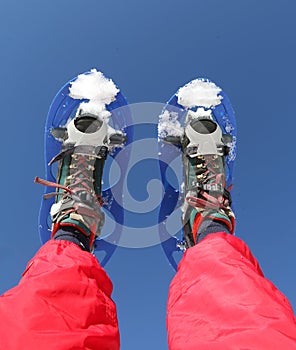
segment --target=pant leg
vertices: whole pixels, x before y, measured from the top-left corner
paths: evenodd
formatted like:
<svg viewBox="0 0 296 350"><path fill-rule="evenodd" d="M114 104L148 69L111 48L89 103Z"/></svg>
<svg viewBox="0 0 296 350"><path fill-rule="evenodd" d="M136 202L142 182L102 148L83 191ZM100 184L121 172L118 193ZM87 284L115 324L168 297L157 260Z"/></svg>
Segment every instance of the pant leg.
<svg viewBox="0 0 296 350"><path fill-rule="evenodd" d="M169 350L201 350L205 349L214 350L242 349L246 350L287 349L296 349L296 323L292 308L284 295L276 289L274 285L264 277L256 260L252 255L245 243L236 237L222 232L209 235L197 245L187 250L179 266L178 271L171 284L169 294L167 310L167 321Z"/></svg>
<svg viewBox="0 0 296 350"><path fill-rule="evenodd" d="M65 241L57 241L51 240L44 245L29 264L18 286L10 290L0 297L0 349L8 350L13 349L32 350L48 349L63 350L77 349L119 350L119 335L115 304L111 301L112 284L109 278L94 256L80 249L76 244Z"/></svg>

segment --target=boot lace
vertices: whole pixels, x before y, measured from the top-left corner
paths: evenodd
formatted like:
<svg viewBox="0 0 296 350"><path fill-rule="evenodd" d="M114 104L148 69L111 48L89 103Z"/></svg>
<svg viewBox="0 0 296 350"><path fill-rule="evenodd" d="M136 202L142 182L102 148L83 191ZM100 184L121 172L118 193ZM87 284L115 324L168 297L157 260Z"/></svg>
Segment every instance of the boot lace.
<svg viewBox="0 0 296 350"><path fill-rule="evenodd" d="M71 158L69 169L69 174L66 178L65 184L63 185L36 177L35 182L43 185L56 188L56 192L44 194L44 199L50 198L54 196L62 196L62 199L69 197L78 202L87 202L92 204L96 203L102 206L103 202L101 195L97 194L94 189L94 184L95 180L94 177L95 165L96 157L91 155L78 154L73 152L70 156Z"/></svg>
<svg viewBox="0 0 296 350"><path fill-rule="evenodd" d="M206 209L221 209L228 210L231 204L231 199L229 190L225 189L226 183L223 160L222 156L214 155L200 155L196 157L196 163L194 166L195 175L196 179L192 185L186 198L187 201L191 206ZM194 192L197 196L193 196Z"/></svg>

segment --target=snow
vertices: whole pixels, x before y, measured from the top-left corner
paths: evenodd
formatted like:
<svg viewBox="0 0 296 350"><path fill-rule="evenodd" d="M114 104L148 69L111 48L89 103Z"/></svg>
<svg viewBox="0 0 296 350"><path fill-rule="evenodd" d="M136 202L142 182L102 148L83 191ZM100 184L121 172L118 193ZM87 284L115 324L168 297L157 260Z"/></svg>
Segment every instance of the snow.
<svg viewBox="0 0 296 350"><path fill-rule="evenodd" d="M233 136L233 138L232 143L228 146L230 146L230 153L229 151L228 157L229 161L234 161L236 157L236 142L237 140L235 136Z"/></svg>
<svg viewBox="0 0 296 350"><path fill-rule="evenodd" d="M191 110L188 111L187 115L187 119L202 118L208 118L212 119L212 110L210 109L207 110L201 107L195 111L195 112Z"/></svg>
<svg viewBox="0 0 296 350"><path fill-rule="evenodd" d="M70 92L69 96L75 99L86 99L100 102L105 105L110 104L115 98L119 90L116 86L111 79L107 79L102 72L97 71L96 69L92 69L89 74L80 74L75 81L71 83Z"/></svg>
<svg viewBox="0 0 296 350"><path fill-rule="evenodd" d="M179 121L178 120L178 113L174 112L170 112L167 110L165 110L164 113L159 116L158 133L158 135L160 139L166 137L167 135L174 136L182 136L183 134L183 129Z"/></svg>
<svg viewBox="0 0 296 350"><path fill-rule="evenodd" d="M178 103L182 106L186 108L191 108L197 106L201 106L209 108L216 106L220 104L223 97L219 95L221 89L211 82L201 79L197 79L192 81L184 86L180 88L176 95L177 95L178 99Z"/></svg>
<svg viewBox="0 0 296 350"><path fill-rule="evenodd" d="M107 123L109 122L109 118L111 115L111 113L107 110L106 109L105 105L100 104L93 100L88 101L90 102L84 102L80 104L77 113L78 115L82 110L82 113L88 113L93 114L98 116Z"/></svg>
<svg viewBox="0 0 296 350"><path fill-rule="evenodd" d="M161 139L169 135L172 136L182 136L184 132L184 129L178 119L178 113L176 112L170 112L166 110L159 116L158 135L160 139ZM195 111L189 110L187 114L187 120L190 120L195 118L199 118L203 117L212 119L212 113L211 108L207 110L201 107Z"/></svg>
<svg viewBox="0 0 296 350"><path fill-rule="evenodd" d="M108 123L110 112L106 110L106 106L116 99L116 95L118 94L119 90L116 86L112 80L105 77L102 72L97 71L96 69L92 69L89 74L80 74L75 81L71 83L69 96L75 99L86 99L90 101L84 102L80 104L79 109L84 112L88 112L99 116Z"/></svg>

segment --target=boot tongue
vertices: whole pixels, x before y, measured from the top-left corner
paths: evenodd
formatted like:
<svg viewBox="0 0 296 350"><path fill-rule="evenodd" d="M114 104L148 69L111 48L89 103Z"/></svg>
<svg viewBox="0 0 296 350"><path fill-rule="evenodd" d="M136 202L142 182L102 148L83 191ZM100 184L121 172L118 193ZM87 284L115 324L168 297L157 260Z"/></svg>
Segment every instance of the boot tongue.
<svg viewBox="0 0 296 350"><path fill-rule="evenodd" d="M208 180L206 184L209 185L217 185L217 188L221 188L221 191L226 186L225 179L224 170L223 159L221 156L215 155L205 155L206 166L208 171L209 171L208 176Z"/></svg>

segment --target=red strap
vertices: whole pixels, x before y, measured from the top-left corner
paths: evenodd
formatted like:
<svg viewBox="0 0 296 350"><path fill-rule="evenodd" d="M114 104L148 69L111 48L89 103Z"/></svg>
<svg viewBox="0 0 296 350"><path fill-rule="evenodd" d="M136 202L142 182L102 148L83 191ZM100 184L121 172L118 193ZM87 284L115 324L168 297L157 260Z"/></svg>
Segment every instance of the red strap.
<svg viewBox="0 0 296 350"><path fill-rule="evenodd" d="M45 180L43 179L38 178L40 177L35 177L34 182L37 183L41 184L46 186L59 188L65 190L67 192L72 193L72 190L65 186L61 185L60 184Z"/></svg>
<svg viewBox="0 0 296 350"><path fill-rule="evenodd" d="M198 229L200 226L203 220L203 218L201 214L199 213L198 212L195 216L192 229L192 233L194 242L196 244L197 235Z"/></svg>

